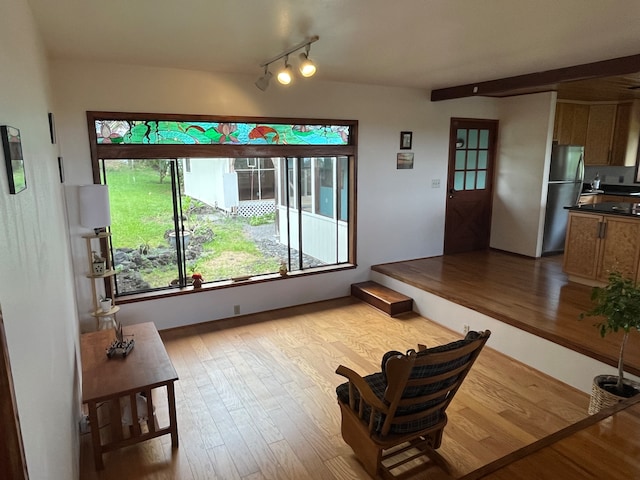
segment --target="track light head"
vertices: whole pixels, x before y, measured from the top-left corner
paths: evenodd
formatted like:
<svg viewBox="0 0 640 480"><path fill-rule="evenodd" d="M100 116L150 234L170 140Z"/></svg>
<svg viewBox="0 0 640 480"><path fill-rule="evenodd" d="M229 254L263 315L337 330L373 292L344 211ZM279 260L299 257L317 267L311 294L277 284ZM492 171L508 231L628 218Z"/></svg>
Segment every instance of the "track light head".
<svg viewBox="0 0 640 480"><path fill-rule="evenodd" d="M288 63L288 54L285 58L285 65L283 69L278 73L277 78L280 83L284 85L289 85L293 78L293 72L291 67Z"/></svg>
<svg viewBox="0 0 640 480"><path fill-rule="evenodd" d="M266 67L265 65L265 70L264 74L260 77L258 79L255 83L256 87L265 92L269 85L271 79L273 75L272 74L268 69L268 64Z"/></svg>
<svg viewBox="0 0 640 480"><path fill-rule="evenodd" d="M313 61L309 59L308 54L308 45L306 53L301 53L299 57L301 62L299 66L299 70L302 76L307 78L313 76L316 72L316 67Z"/></svg>

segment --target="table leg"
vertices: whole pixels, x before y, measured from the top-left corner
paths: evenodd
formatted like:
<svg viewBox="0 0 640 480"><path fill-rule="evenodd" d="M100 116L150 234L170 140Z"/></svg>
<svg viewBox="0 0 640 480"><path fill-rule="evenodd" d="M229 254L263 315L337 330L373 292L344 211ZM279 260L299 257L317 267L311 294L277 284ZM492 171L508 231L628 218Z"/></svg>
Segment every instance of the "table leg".
<svg viewBox="0 0 640 480"><path fill-rule="evenodd" d="M98 418L97 411L97 402L89 402L88 405L89 419L89 423L91 431L93 453L95 466L96 470L102 470L104 467L102 456L102 451Z"/></svg>
<svg viewBox="0 0 640 480"><path fill-rule="evenodd" d="M175 398L174 381L167 383L168 407L169 411L170 433L171 431L172 448L178 448L179 444L178 440L177 421Z"/></svg>

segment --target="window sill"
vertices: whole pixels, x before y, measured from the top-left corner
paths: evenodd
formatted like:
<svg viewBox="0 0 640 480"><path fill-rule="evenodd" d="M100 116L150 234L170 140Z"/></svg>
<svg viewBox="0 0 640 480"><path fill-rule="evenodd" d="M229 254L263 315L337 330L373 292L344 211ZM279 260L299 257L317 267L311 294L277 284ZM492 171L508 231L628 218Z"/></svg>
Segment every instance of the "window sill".
<svg viewBox="0 0 640 480"><path fill-rule="evenodd" d="M231 288L296 278L353 269L357 266L353 264L344 264L339 266L318 267L302 271L291 272L283 276L278 273L248 277L237 277L236 280L228 280L217 282L204 283L201 288L196 288L189 286L182 288L170 288L156 291L117 296L117 303L120 305L162 298L216 291L227 288Z"/></svg>

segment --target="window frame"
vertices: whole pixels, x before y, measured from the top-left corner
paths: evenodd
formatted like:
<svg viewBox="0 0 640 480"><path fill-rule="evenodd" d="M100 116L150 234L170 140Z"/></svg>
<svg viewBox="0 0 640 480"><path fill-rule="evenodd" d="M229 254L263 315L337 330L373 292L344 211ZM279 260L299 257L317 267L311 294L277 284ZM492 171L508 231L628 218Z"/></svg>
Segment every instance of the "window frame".
<svg viewBox="0 0 640 480"><path fill-rule="evenodd" d="M216 157L237 158L242 157L246 158L337 157L354 158L349 163L349 175L352 180L349 190L348 221L349 235L347 263L319 267L296 272L291 272L290 276L304 276L356 267L356 218L357 152L358 120L264 117L228 116L176 114L157 114L122 112L86 111L93 178L93 183L100 183L103 176L100 159L133 159L178 158L212 158ZM274 144L254 145L220 144L163 144L159 145L113 144L98 143L94 123L99 120L150 120L220 122L225 123L254 123L306 125L346 125L350 128L349 142L345 145L298 145ZM178 289L161 290L118 296L118 303L130 303L143 300L193 293L192 286ZM246 284L253 284L278 279L279 275L266 275L241 283L229 281L210 283L197 291L234 287ZM110 285L105 282L105 288L110 289ZM116 292L107 292L113 296Z"/></svg>

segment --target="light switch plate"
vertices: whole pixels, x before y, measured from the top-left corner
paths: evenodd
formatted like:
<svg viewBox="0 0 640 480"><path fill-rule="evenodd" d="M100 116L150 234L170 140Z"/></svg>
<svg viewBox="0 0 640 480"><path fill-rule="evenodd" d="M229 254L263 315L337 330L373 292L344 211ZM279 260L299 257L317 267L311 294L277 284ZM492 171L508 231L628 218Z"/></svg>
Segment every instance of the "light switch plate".
<svg viewBox="0 0 640 480"><path fill-rule="evenodd" d="M440 188L440 179L432 179L431 188Z"/></svg>

